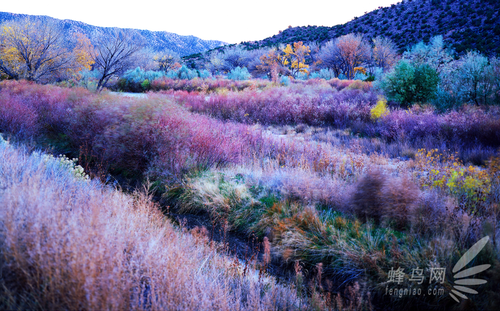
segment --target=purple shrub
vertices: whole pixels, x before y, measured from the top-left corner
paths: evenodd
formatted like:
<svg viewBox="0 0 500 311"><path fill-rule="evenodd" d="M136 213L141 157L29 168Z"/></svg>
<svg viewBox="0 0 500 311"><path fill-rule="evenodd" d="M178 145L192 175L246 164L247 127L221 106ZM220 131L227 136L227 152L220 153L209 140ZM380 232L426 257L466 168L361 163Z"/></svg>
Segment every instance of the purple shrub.
<svg viewBox="0 0 500 311"><path fill-rule="evenodd" d="M479 142L487 146L496 146L500 145L500 115L497 110L491 109L487 112L483 110L472 107L465 107L460 112L454 111L443 116L446 125L443 129L443 134L450 140L456 137L465 142Z"/></svg>
<svg viewBox="0 0 500 311"><path fill-rule="evenodd" d="M441 134L440 131L442 120L436 115L432 113L417 114L409 113L408 111L400 110L396 110L385 116L384 116L379 124L379 129L381 136L391 141L399 139L406 139L413 140L432 135L437 136Z"/></svg>
<svg viewBox="0 0 500 311"><path fill-rule="evenodd" d="M23 138L34 138L43 133L48 134L62 132L67 126L68 117L71 113L71 109L76 105L76 99L81 102L92 96L87 91L79 88L73 89L68 89L52 86L43 86L33 83L25 81L5 81L0 84L2 95L0 98L0 130L18 133Z"/></svg>
<svg viewBox="0 0 500 311"><path fill-rule="evenodd" d="M103 94L97 95L78 89L66 89L50 86L41 86L21 81L2 83L0 102L0 130L20 135L21 138L42 138L49 134L64 135L73 148L74 153L83 148L87 160L106 164L108 168L131 174L141 174L149 168L151 161L156 161L160 170L176 175L191 169L212 167L241 161L243 155L249 156L264 145L261 133L241 124L227 123L212 119L206 116L193 114L173 103L165 96L151 94L148 99L140 100ZM186 93L177 93L179 99Z"/></svg>
<svg viewBox="0 0 500 311"><path fill-rule="evenodd" d="M332 79L327 82L334 88L340 91L341 90L347 87L352 83L353 83L353 80L343 80L336 78Z"/></svg>
<svg viewBox="0 0 500 311"><path fill-rule="evenodd" d="M22 138L32 137L34 134L39 132L40 128L38 121L38 115L34 107L30 107L22 103L22 99L10 94L3 94L0 98L0 131L4 131L16 133Z"/></svg>
<svg viewBox="0 0 500 311"><path fill-rule="evenodd" d="M380 136L390 141L405 139L411 141L421 141L422 139L432 137L437 142L443 139L450 142L458 142L462 147L473 146L478 143L487 146L491 146L495 147L500 145L500 115L494 111L487 112L480 109L465 109L461 111L454 111L443 115L439 115L429 110L421 112L414 110L409 111L397 110L391 111L388 115L381 118L377 124Z"/></svg>
<svg viewBox="0 0 500 311"><path fill-rule="evenodd" d="M295 84L289 87L272 88L261 91L247 90L237 93L233 92L228 94L213 94L205 98L196 93L192 94L187 93L179 94L173 93L174 97L194 112L204 113L219 119L247 123L277 124L282 125L286 124L331 125L342 127L349 125L351 120L369 120L369 114L370 106L376 102L376 95L374 91L364 92L355 89L351 89L340 92L323 86L311 86Z"/></svg>

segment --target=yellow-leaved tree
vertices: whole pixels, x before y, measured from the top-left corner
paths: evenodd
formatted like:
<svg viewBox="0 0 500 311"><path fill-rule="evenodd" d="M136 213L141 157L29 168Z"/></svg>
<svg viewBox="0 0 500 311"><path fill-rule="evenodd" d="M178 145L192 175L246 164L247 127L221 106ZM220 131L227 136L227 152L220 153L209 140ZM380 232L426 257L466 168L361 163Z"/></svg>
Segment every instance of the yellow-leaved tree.
<svg viewBox="0 0 500 311"><path fill-rule="evenodd" d="M293 48L289 43L283 51L284 55L283 56L283 64L288 67L292 76L296 77L298 73L308 73L307 69L309 66L305 64L305 58L309 55L310 51L310 47L303 45L303 41L293 43Z"/></svg>
<svg viewBox="0 0 500 311"><path fill-rule="evenodd" d="M94 48L92 44L88 38L84 34L80 33L76 33L74 36L75 46L73 49L73 66L70 67L68 73L73 74L78 81L81 78L80 73L83 70L90 70L94 62L92 55Z"/></svg>
<svg viewBox="0 0 500 311"><path fill-rule="evenodd" d="M89 69L92 62L90 55L91 43L84 35L77 35L75 49L71 49L71 42L65 38L62 28L55 22L33 17L29 17L21 20L6 22L0 26L0 71L3 76L12 79L25 79L38 82L46 82L66 78L84 68Z"/></svg>

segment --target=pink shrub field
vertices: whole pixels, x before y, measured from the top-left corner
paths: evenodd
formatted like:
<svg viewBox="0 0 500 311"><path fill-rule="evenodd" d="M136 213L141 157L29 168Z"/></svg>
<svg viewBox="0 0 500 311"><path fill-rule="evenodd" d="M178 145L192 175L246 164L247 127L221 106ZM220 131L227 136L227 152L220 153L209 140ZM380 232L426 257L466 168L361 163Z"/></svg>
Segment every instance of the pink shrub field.
<svg viewBox="0 0 500 311"><path fill-rule="evenodd" d="M228 92L220 94L208 94L201 92L171 91L166 93L191 111L206 114L214 118L248 124L277 125L296 125L303 124L312 126L331 127L338 129L350 129L353 133L368 137L378 137L388 142L408 143L416 148L425 140L427 148L441 148L448 149L457 148L462 153L467 153L467 150L486 148L497 149L500 145L500 110L496 107L484 107L464 106L458 110L440 114L430 107L423 107L416 106L410 109L389 108L386 114L375 120L370 115L380 95L370 87L365 91L358 88L351 88L354 82L340 91L330 87L324 81L313 85L310 79L308 83L294 84L288 87L277 87L260 90L246 90L239 92Z"/></svg>
<svg viewBox="0 0 500 311"><path fill-rule="evenodd" d="M428 107L418 106L405 110L379 104L384 100L367 82L310 81L283 86L270 85L262 89L201 91L173 90L152 92L137 98L111 93L92 93L82 89L39 85L23 81L4 81L0 83L0 133L16 142L25 142L76 158L87 174L108 182L114 180L128 190L147 184L159 204L156 208L182 213L200 213L223 229L262 242L266 253L264 268L271 262L285 269L298 292L307 291L296 297L287 292L294 305L289 308L308 302L333 309L349 297L337 293L351 290L364 309L394 301L393 297L380 297L388 270L396 266L409 270L414 266L452 266L465 251L486 234L496 242L500 233L498 218L500 214L500 156L496 150L500 145L500 110L496 107L464 106L459 110L440 114ZM478 298L496 301L492 295L500 281L498 270L498 242L488 246L479 260L493 265L488 284ZM415 303L419 307L439 302L441 298L429 297L421 301L411 298L401 300L399 306ZM463 160L470 150L481 150L478 166ZM443 298L446 306L454 304L453 299ZM447 279L442 288L450 288L454 285ZM261 275L271 271L261 267ZM309 271L305 281L303 271ZM226 295L221 291L212 295Z"/></svg>
<svg viewBox="0 0 500 311"><path fill-rule="evenodd" d="M87 153L96 157L94 160L105 164L112 169L120 168L135 174L144 172L151 160L160 161L169 173L175 175L185 170L197 167L203 168L241 161L241 153L247 153L249 146L258 146L261 139L260 133L251 129L246 125L221 122L205 116L192 114L163 96L151 96L146 100L138 100L119 96L105 95L96 95L81 89L66 89L55 87L37 85L26 82L2 82L2 96L0 102L1 131L16 133L20 138L29 139L54 138L76 150L84 148ZM75 98L85 99L75 102Z"/></svg>

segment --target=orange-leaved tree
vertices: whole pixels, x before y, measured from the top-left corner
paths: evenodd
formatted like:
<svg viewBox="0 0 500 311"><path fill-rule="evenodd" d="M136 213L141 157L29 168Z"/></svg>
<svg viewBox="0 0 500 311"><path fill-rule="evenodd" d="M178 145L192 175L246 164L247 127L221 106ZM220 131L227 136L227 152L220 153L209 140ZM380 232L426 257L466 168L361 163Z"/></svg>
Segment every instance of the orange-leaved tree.
<svg viewBox="0 0 500 311"><path fill-rule="evenodd" d="M92 55L94 48L92 44L88 38L84 34L80 33L76 33L73 37L76 42L72 55L74 60L74 64L70 70L70 73L74 74L78 81L81 77L79 73L83 70L90 70L94 62Z"/></svg>
<svg viewBox="0 0 500 311"><path fill-rule="evenodd" d="M344 74L347 79L353 79L355 74L355 68L360 67L365 63L369 61L371 54L371 48L362 35L356 34L347 34L326 43L322 48L319 54L319 57L322 61L324 66L333 70L336 75Z"/></svg>
<svg viewBox="0 0 500 311"><path fill-rule="evenodd" d="M265 73L270 75L273 82L278 83L279 74L284 72L285 60L281 54L279 50L272 48L274 49L270 49L268 53L261 56L260 59L260 65L256 66L258 70Z"/></svg>
<svg viewBox="0 0 500 311"><path fill-rule="evenodd" d="M371 51L369 44L365 41L362 35L354 34L348 34L338 38L336 41L336 44L338 48L339 57L342 61L344 66L344 73L348 79L353 79L355 74L354 68L360 66L365 62L369 60Z"/></svg>

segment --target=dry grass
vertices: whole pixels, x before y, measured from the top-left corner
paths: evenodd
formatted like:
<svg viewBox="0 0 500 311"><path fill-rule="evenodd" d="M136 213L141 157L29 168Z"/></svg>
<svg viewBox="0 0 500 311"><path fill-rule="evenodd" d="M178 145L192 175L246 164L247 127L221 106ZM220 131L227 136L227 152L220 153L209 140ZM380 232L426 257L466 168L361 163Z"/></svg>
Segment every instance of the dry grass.
<svg viewBox="0 0 500 311"><path fill-rule="evenodd" d="M214 248L207 245L203 236L190 234L174 228L144 194L126 195L103 186L97 182L77 178L57 160L48 160L36 154L29 155L0 141L0 250L2 260L0 264L0 309L125 310L129 309L170 310L238 310L305 309L304 301L297 297L295 291L276 284L270 277L257 279L244 276L240 267L233 259L218 254Z"/></svg>

